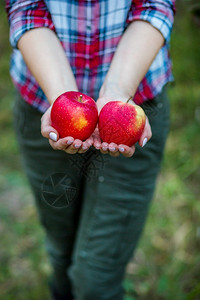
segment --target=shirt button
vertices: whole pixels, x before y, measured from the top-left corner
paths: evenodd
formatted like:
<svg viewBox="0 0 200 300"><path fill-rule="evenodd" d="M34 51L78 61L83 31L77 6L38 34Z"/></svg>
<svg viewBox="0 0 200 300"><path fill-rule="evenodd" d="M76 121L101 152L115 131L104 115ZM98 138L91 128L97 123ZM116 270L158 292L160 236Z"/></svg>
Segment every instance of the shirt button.
<svg viewBox="0 0 200 300"><path fill-rule="evenodd" d="M160 110L163 106L163 103L160 103L160 101L157 105L157 106Z"/></svg>
<svg viewBox="0 0 200 300"><path fill-rule="evenodd" d="M104 182L104 176L99 176L98 179L99 182Z"/></svg>

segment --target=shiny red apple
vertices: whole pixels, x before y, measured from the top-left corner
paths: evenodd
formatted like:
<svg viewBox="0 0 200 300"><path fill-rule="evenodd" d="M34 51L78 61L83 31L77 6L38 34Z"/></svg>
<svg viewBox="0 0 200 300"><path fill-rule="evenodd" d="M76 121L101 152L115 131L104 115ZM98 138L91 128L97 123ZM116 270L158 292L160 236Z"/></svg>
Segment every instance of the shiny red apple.
<svg viewBox="0 0 200 300"><path fill-rule="evenodd" d="M82 93L74 91L70 91L62 94L57 98L53 104L51 111L51 117L52 125L58 132L60 137L63 138L68 136L72 136L73 138L82 140L83 141L90 137L94 130L97 124L98 120L98 112L96 104L94 100L90 97Z"/></svg>
<svg viewBox="0 0 200 300"><path fill-rule="evenodd" d="M145 125L146 118L145 114L143 110L140 106L128 103L128 100L126 103L119 101L110 101L101 109L99 117L98 126L101 139L104 142L110 143L113 142L117 144L123 144L129 146L131 146L137 142L140 138L144 129Z"/></svg>

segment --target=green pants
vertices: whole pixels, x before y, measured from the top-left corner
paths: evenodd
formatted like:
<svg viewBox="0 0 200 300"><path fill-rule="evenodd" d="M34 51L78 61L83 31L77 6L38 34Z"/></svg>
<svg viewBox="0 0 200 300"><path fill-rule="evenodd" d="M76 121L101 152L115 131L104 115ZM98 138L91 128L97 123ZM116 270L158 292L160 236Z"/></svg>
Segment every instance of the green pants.
<svg viewBox="0 0 200 300"><path fill-rule="evenodd" d="M27 104L18 96L15 102L14 113L15 127L25 169L35 196L36 205L40 219L46 233L46 246L54 270L53 279L53 285L62 296L66 295L72 290L76 300L123 300L123 293L122 282L126 266L133 254L139 238L143 229L149 206L154 191L156 178L160 168L165 143L169 126L169 103L165 92L163 92L153 100L142 105L150 121L153 136L144 148L136 147L136 152L132 158L125 158L121 156L115 158L108 155L103 155L98 151L92 149L84 154L69 155L61 151L54 151L50 146L48 140L42 137L40 131L40 121L41 115L38 111Z"/></svg>

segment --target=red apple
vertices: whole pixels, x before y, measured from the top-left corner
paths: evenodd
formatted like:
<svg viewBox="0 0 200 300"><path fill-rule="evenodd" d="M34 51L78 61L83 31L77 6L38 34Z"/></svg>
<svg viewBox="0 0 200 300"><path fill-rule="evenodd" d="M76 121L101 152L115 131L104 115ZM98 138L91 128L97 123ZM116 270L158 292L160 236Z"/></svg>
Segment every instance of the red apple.
<svg viewBox="0 0 200 300"><path fill-rule="evenodd" d="M98 112L96 104L94 100L90 97L82 93L74 91L70 91L62 94L57 98L53 104L51 111L51 117L52 125L58 132L60 137L63 138L67 136L71 136L76 139L79 139L83 141L87 139L93 132L97 124L98 120Z"/></svg>
<svg viewBox="0 0 200 300"><path fill-rule="evenodd" d="M144 129L145 125L146 116L143 110L140 106L128 103L128 100L126 103L119 101L111 101L106 104L102 109L99 116L98 126L99 130L100 136L103 142L109 143L113 142L117 144L123 144L129 146L131 146L137 142L140 138Z"/></svg>

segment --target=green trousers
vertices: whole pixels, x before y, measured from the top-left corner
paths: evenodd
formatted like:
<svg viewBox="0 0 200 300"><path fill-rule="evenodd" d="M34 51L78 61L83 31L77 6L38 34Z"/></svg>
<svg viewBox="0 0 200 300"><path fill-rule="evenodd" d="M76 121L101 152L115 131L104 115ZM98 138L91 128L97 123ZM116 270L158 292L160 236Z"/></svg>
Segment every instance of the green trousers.
<svg viewBox="0 0 200 300"><path fill-rule="evenodd" d="M125 158L121 155L115 158L108 155L103 155L98 151L92 149L84 154L69 155L61 151L54 151L50 146L48 140L42 137L40 131L41 113L27 104L18 95L14 107L14 117L15 127L25 170L34 193L36 205L41 223L46 233L46 246L53 268L53 285L60 294L65 296L72 290L76 300L123 300L123 294L122 283L126 266L133 254L143 229L148 210L153 194L157 175L159 171L169 127L169 103L165 90L160 95L142 105L150 121L153 136L144 148L137 146L135 154L130 158Z"/></svg>

